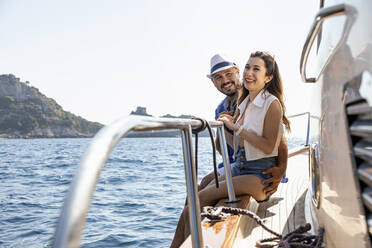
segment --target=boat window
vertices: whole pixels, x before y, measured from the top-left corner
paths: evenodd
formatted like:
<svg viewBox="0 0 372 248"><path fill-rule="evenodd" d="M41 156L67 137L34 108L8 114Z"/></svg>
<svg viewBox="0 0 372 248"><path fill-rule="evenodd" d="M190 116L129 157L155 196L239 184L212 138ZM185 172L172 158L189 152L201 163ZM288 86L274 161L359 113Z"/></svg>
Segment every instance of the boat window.
<svg viewBox="0 0 372 248"><path fill-rule="evenodd" d="M313 82L317 81L327 67L328 64L338 50L345 42L347 40L348 34L353 23L354 18L349 18L345 5L340 4L320 9L315 18L307 39L304 48L301 60L301 73L305 82ZM317 43L317 46L313 45Z"/></svg>
<svg viewBox="0 0 372 248"><path fill-rule="evenodd" d="M331 55L332 55L337 51L335 51L338 47L339 43L342 41L344 34L344 29L347 17L345 15L341 15L330 18L325 19L322 25L322 31L321 40L318 41L317 62L315 70L316 75L319 75L322 71Z"/></svg>

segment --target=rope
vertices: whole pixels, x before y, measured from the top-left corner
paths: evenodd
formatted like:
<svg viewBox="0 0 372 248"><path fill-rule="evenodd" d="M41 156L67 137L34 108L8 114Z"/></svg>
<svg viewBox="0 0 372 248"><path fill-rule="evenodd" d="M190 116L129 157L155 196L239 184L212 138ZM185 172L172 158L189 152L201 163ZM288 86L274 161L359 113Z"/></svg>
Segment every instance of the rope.
<svg viewBox="0 0 372 248"><path fill-rule="evenodd" d="M198 120L202 122L202 124L200 127L192 129L192 132L195 136L195 159L196 173L197 175L198 167L198 133L204 130L207 128L209 132L210 139L211 139L213 154L214 175L215 177L216 188L219 188L219 184L217 171L216 154L216 150L212 132L211 128L209 124L206 120L201 118L194 117L191 119L195 119Z"/></svg>
<svg viewBox="0 0 372 248"><path fill-rule="evenodd" d="M220 220L226 217L222 214L231 214L236 215L240 214L245 215L251 218L259 225L264 229L276 237L264 239L257 241L256 247L265 248L281 247L282 248L321 248L323 241L324 228L319 228L318 235L310 235L305 233L311 229L311 225L308 223L299 227L286 235L284 237L280 234L272 230L266 226L264 224L260 217L250 211L244 209L227 207L220 207L216 208L212 207L204 207L201 217L206 217L212 220Z"/></svg>

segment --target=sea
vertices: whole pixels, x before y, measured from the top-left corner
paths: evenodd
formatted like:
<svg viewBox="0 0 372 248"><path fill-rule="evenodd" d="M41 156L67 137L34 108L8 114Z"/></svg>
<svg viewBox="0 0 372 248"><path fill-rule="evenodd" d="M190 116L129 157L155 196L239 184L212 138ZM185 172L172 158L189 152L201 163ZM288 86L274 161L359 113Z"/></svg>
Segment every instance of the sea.
<svg viewBox="0 0 372 248"><path fill-rule="evenodd" d="M185 202L186 192L184 166L181 138L127 138L120 141L113 150L100 175L88 214L87 219L81 240L81 247L89 248L98 247L169 247L181 212ZM52 242L58 218L69 186L83 155L92 140L87 138L64 139L0 139L0 247L50 247ZM198 176L199 182L204 175L213 170L213 162L211 141L209 137L199 138L198 149ZM221 157L217 154L217 161L222 162Z"/></svg>

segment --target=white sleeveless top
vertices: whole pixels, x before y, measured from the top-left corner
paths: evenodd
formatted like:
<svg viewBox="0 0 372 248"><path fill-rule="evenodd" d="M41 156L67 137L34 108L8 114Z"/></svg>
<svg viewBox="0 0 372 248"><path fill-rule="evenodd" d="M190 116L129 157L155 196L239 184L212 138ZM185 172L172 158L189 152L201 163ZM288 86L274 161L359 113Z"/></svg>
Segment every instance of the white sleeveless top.
<svg viewBox="0 0 372 248"><path fill-rule="evenodd" d="M243 127L244 130L252 132L259 136L263 136L263 130L265 117L268 109L273 101L278 101L280 106L281 105L277 97L266 91L264 93L262 89L261 91L255 98L248 106L245 113ZM246 158L247 161L260 159L267 157L273 157L278 155L278 150L279 144L283 134L283 111L281 106L281 118L277 138L273 152L269 154L265 154L264 152L250 144L248 141L244 140L244 146ZM249 99L249 94L238 107L240 111L239 120L247 104ZM234 151L238 150L237 149L236 144L239 144L239 141L234 141ZM234 135L234 140L238 137Z"/></svg>

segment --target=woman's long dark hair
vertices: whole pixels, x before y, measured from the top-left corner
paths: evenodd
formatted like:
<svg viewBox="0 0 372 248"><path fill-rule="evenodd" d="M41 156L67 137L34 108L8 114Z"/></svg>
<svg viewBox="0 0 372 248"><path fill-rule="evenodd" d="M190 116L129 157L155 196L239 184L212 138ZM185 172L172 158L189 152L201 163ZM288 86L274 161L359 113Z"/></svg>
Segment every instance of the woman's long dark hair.
<svg viewBox="0 0 372 248"><path fill-rule="evenodd" d="M283 89L282 82L278 66L274 58L270 54L260 51L255 51L257 52L251 53L250 58L256 57L260 58L264 61L266 68L266 76L272 76L272 80L265 84L264 93L266 90L273 95L278 98L283 110L283 122L287 130L290 131L290 123L288 119L285 114L286 110L285 105L283 99ZM249 95L249 91L243 86L239 92L237 104L238 105ZM234 118L235 122L239 115L239 111L238 108L235 114Z"/></svg>

